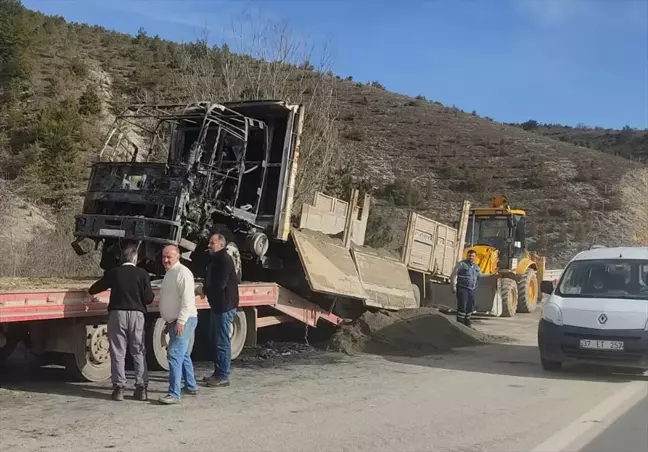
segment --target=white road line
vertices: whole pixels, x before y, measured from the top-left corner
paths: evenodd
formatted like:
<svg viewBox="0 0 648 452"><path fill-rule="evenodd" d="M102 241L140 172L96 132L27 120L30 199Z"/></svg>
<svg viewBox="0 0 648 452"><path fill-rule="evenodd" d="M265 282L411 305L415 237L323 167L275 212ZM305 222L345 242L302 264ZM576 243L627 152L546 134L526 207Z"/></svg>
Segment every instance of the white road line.
<svg viewBox="0 0 648 452"><path fill-rule="evenodd" d="M648 394L648 383L644 381L635 381L628 384L583 415L536 447L530 452L552 452L575 451L580 450L583 446L611 424Z"/></svg>

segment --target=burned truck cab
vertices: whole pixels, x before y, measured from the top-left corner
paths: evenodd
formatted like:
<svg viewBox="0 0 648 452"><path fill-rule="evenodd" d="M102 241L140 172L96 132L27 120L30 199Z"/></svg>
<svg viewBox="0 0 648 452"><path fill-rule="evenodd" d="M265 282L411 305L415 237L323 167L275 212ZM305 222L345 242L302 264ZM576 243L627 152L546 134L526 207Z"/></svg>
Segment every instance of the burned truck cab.
<svg viewBox="0 0 648 452"><path fill-rule="evenodd" d="M271 241L286 241L288 236L303 111L303 107L278 101L249 101L232 103L199 102L187 105L138 105L130 107L117 118L100 153L100 161L92 166L82 212L75 217L75 240L72 245L78 254L85 254L92 245L101 251L101 266L105 271L119 264L119 251L127 242L139 245L139 265L155 275L162 275L161 250L167 244L178 244L186 262L199 278L204 268L205 248L210 235L219 231L228 239L228 251L235 260L240 278L244 262L263 264Z"/></svg>

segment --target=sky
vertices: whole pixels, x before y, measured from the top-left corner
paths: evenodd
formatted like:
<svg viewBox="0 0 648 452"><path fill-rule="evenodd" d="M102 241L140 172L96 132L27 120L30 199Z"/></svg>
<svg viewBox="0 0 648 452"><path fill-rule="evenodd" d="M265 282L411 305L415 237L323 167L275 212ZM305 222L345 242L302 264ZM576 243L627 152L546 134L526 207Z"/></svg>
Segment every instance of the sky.
<svg viewBox="0 0 648 452"><path fill-rule="evenodd" d="M215 45L227 42L234 51L256 45L249 29L258 29L260 23L288 26L294 42L306 43L311 62L317 66L321 60L337 75L360 81L378 81L391 91L414 96L418 95L504 122L521 122L532 119L542 122L621 128L626 125L642 129L648 128L648 0L276 0L23 0L24 6L48 14L59 15L70 21L86 23L133 34L142 26L149 34L177 41L193 41L208 32L209 41Z"/></svg>

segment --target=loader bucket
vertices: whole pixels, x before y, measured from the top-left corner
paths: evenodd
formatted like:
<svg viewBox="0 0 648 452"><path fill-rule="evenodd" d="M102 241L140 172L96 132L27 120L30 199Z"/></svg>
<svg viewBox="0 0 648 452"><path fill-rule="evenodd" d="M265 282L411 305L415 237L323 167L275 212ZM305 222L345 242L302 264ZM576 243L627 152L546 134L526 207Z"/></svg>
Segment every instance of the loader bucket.
<svg viewBox="0 0 648 452"><path fill-rule="evenodd" d="M366 247L354 247L351 251L358 271L361 283L368 296L365 301L365 305L390 310L395 310L418 307L413 291L408 269L402 262L379 251Z"/></svg>
<svg viewBox="0 0 648 452"><path fill-rule="evenodd" d="M501 283L501 279L497 277L499 276L494 274L479 279L477 287L475 291L475 310L479 313L490 315L497 317L501 316L502 312Z"/></svg>
<svg viewBox="0 0 648 452"><path fill-rule="evenodd" d="M502 315L501 280L495 275L479 278L479 283L475 292L475 310L479 313L498 317ZM451 292L451 285L446 283L431 283L429 286L429 304L435 306L450 308L456 311L457 307L457 300L456 295Z"/></svg>
<svg viewBox="0 0 648 452"><path fill-rule="evenodd" d="M310 287L313 291L322 293L359 299L360 303L369 297L364 290L350 252L344 247L339 239L334 239L323 233L306 229L299 230L293 229L291 233L294 242Z"/></svg>

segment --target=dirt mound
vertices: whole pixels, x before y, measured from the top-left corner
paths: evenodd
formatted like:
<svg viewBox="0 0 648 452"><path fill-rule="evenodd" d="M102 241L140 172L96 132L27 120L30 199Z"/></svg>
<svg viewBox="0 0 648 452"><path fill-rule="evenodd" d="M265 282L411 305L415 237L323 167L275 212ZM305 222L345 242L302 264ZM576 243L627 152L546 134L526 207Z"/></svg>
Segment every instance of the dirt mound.
<svg viewBox="0 0 648 452"><path fill-rule="evenodd" d="M0 291L40 290L66 290L81 290L89 288L98 278L86 277L88 278L45 278L11 277L0 277Z"/></svg>
<svg viewBox="0 0 648 452"><path fill-rule="evenodd" d="M331 338L329 349L350 354L361 352L380 354L418 355L446 352L457 347L478 345L491 342L500 342L504 339L488 335L466 327L457 323L434 308L424 307L425 308L403 310L396 312L367 312L355 322L341 327Z"/></svg>

